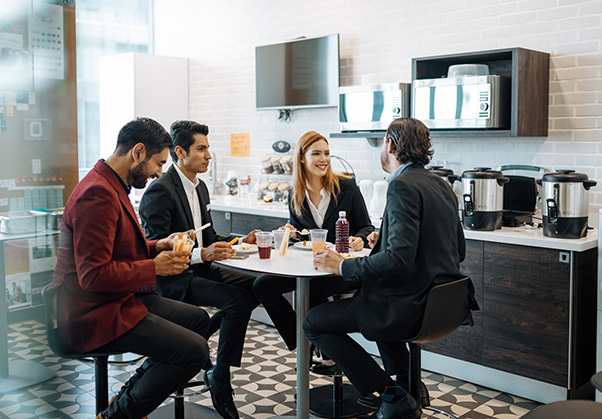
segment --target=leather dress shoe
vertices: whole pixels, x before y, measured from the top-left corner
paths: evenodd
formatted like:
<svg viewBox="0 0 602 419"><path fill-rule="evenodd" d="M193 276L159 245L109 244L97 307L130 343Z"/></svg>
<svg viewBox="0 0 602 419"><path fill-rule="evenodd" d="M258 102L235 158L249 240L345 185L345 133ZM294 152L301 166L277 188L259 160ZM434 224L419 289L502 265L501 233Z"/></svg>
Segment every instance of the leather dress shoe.
<svg viewBox="0 0 602 419"><path fill-rule="evenodd" d="M340 368L335 364L331 365L317 364L310 368L310 371L314 373L314 374L330 376L342 375L342 372Z"/></svg>
<svg viewBox="0 0 602 419"><path fill-rule="evenodd" d="M211 394L212 403L216 411L225 419L240 419L235 405L233 401L233 391L230 385L225 386L217 383L213 374L214 372L214 368L204 372L204 381Z"/></svg>
<svg viewBox="0 0 602 419"><path fill-rule="evenodd" d="M419 419L422 413L415 399L408 393L401 399L395 402L387 402L383 400L373 417L376 419Z"/></svg>
<svg viewBox="0 0 602 419"><path fill-rule="evenodd" d="M375 410L378 409L382 399L377 395L373 394L371 394L365 397L361 397L357 399L357 403L365 407L367 407Z"/></svg>

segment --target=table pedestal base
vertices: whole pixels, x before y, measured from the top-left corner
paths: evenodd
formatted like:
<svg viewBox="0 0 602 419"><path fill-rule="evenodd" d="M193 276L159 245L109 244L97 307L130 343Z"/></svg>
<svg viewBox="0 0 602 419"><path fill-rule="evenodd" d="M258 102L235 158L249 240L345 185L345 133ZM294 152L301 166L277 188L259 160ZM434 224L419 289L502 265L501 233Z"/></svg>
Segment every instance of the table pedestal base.
<svg viewBox="0 0 602 419"><path fill-rule="evenodd" d="M46 367L36 362L25 360L14 360L8 362L8 377L0 378L0 393L5 393L31 386L44 382L55 377L55 373Z"/></svg>
<svg viewBox="0 0 602 419"><path fill-rule="evenodd" d="M312 414L324 418L353 418L359 415L366 414L374 411L374 409L363 406L357 403L357 399L361 397L353 385L349 384L343 384L341 394L335 395L335 385L327 385L316 387L310 389L309 409ZM333 399L339 398L338 402Z"/></svg>
<svg viewBox="0 0 602 419"><path fill-rule="evenodd" d="M191 402L184 402L184 419L221 419L221 415L211 408ZM171 403L160 407L147 416L150 419L174 419L174 404Z"/></svg>

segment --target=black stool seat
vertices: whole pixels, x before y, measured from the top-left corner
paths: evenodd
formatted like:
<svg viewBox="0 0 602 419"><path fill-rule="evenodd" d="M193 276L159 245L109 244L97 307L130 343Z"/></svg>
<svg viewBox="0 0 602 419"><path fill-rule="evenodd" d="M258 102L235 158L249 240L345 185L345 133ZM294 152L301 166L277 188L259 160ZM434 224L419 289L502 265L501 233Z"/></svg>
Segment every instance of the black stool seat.
<svg viewBox="0 0 602 419"><path fill-rule="evenodd" d="M602 403L597 403L593 401L585 400L570 400L568 401L562 401L540 406L523 416L522 419L587 419L602 418Z"/></svg>

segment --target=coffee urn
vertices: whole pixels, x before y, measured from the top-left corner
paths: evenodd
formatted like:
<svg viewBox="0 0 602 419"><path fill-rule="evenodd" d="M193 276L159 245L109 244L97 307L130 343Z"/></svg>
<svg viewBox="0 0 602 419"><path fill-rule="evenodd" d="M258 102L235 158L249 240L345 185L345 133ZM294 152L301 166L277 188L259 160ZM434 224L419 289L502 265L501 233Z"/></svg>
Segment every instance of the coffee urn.
<svg viewBox="0 0 602 419"><path fill-rule="evenodd" d="M597 184L597 181L589 180L587 174L576 173L572 170L558 170L557 172L547 173L538 181L542 186L543 203L542 208L544 236L549 237L569 239L578 239L586 236L588 223L589 198L588 193L589 189Z"/></svg>
<svg viewBox="0 0 602 419"><path fill-rule="evenodd" d="M478 167L473 170L463 172L462 179L463 223L465 228L471 230L477 230L492 231L497 229L501 229L502 224L503 202L503 185L509 181L508 177L504 177L500 171L493 171L487 167Z"/></svg>
<svg viewBox="0 0 602 419"><path fill-rule="evenodd" d="M459 180L459 176L454 174L452 170L451 169L443 168L443 166L438 166L432 165L434 166L428 166L425 168L436 174L442 178L448 180L451 185L453 185L455 181Z"/></svg>

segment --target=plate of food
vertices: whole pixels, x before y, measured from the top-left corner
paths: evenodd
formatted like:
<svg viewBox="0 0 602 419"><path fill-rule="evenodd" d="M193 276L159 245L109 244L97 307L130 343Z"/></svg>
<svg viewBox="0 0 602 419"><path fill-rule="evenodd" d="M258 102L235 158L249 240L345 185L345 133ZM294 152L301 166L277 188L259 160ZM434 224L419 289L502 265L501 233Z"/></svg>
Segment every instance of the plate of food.
<svg viewBox="0 0 602 419"><path fill-rule="evenodd" d="M233 245L232 248L236 250L237 254L247 254L254 253L258 252L258 248L256 244L241 243L243 244Z"/></svg>
<svg viewBox="0 0 602 419"><path fill-rule="evenodd" d="M312 243L311 241L307 240L302 240L293 244L294 247L299 249L306 250L313 250ZM325 248L331 248L334 244L326 242Z"/></svg>

